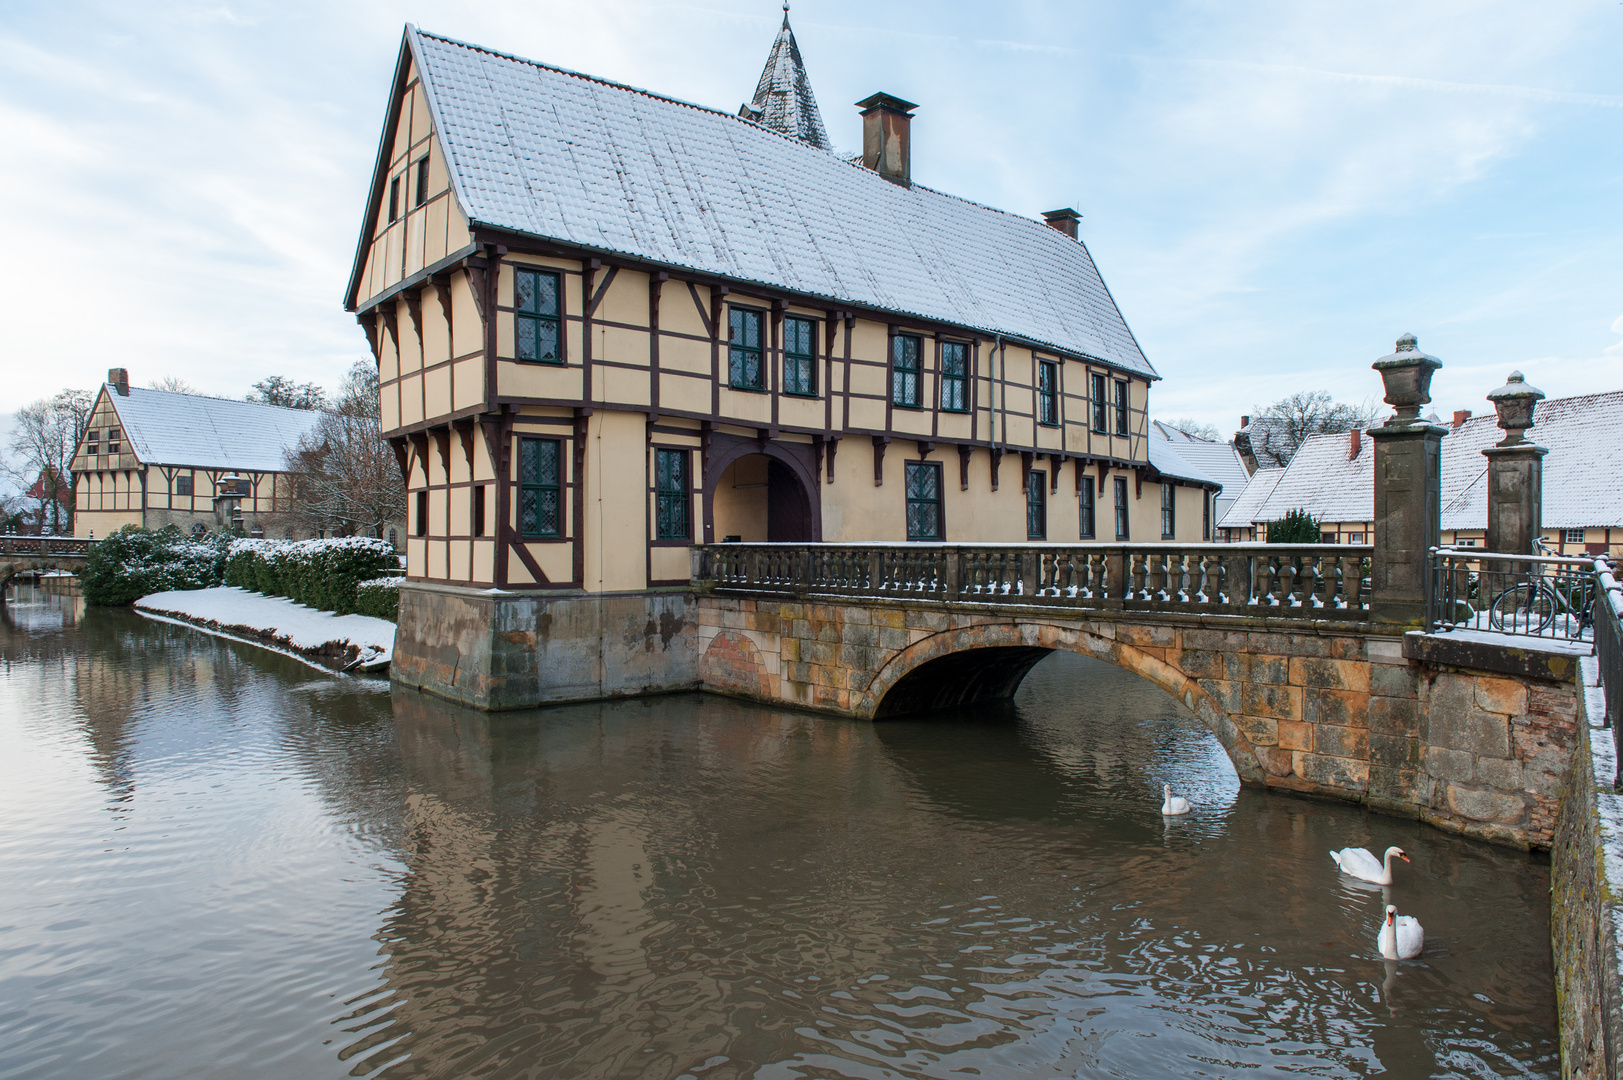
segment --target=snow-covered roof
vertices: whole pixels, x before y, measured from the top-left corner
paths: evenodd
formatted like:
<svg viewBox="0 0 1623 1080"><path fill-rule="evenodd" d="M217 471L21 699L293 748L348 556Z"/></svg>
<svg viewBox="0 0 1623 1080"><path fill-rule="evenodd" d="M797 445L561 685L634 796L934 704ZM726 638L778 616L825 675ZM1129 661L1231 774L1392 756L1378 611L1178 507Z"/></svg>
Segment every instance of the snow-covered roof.
<svg viewBox="0 0 1623 1080"><path fill-rule="evenodd" d="M1550 450L1543 463L1543 524L1550 528L1623 528L1623 390L1540 402L1535 411L1536 425L1526 433L1529 440ZM1358 458L1348 460L1349 434L1317 435L1306 440L1264 502L1254 505L1245 496L1223 519L1229 528L1278 519L1293 509L1303 508L1326 522L1371 521L1373 514L1373 445L1366 433ZM1448 531L1485 530L1487 521L1486 459L1481 452L1504 438L1493 412L1468 419L1443 437L1440 454L1441 528Z"/></svg>
<svg viewBox="0 0 1623 1080"><path fill-rule="evenodd" d="M1232 528L1248 528L1259 519L1257 515L1285 471L1285 468L1259 468L1250 478L1233 505L1219 522L1219 527Z"/></svg>
<svg viewBox="0 0 1623 1080"><path fill-rule="evenodd" d="M831 145L792 31L786 10L781 28L773 44L752 100L739 115L820 149L831 150Z"/></svg>
<svg viewBox="0 0 1623 1080"><path fill-rule="evenodd" d="M1175 446L1158 424L1149 425L1148 454L1150 465L1163 476L1173 479L1187 480L1217 486L1221 482L1185 456L1185 451L1189 449L1188 443Z"/></svg>
<svg viewBox="0 0 1623 1080"><path fill-rule="evenodd" d="M108 384L103 391L120 419L129 449L143 464L264 472L287 471L286 455L319 420L319 412L129 386L127 397Z"/></svg>
<svg viewBox="0 0 1623 1080"><path fill-rule="evenodd" d="M1088 357L1151 378L1159 378L1129 330L1084 245L1044 223L992 209L915 184L906 188L832 154L733 115L420 32L408 25L406 34L458 201L470 222L670 266L1015 338L1063 354Z"/></svg>
<svg viewBox="0 0 1623 1080"><path fill-rule="evenodd" d="M1243 459L1232 443L1203 439L1161 422L1155 420L1150 426L1163 434L1179 457L1199 470L1205 476L1222 486L1222 493L1225 497L1236 498L1251 478Z"/></svg>

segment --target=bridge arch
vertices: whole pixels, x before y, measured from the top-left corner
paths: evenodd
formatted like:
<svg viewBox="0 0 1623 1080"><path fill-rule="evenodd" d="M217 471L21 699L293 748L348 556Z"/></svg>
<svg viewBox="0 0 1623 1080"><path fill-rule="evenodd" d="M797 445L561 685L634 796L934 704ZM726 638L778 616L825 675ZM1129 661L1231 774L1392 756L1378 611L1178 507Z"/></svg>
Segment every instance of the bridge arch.
<svg viewBox="0 0 1623 1080"><path fill-rule="evenodd" d="M923 710L1002 699L1011 696L1034 665L1053 651L1069 651L1111 663L1151 681L1184 704L1217 738L1243 782L1263 783L1265 778L1254 747L1218 702L1195 680L1171 663L1134 644L1107 639L1074 627L1037 623L996 623L945 630L926 636L894 654L874 675L855 710L863 718L876 719Z"/></svg>

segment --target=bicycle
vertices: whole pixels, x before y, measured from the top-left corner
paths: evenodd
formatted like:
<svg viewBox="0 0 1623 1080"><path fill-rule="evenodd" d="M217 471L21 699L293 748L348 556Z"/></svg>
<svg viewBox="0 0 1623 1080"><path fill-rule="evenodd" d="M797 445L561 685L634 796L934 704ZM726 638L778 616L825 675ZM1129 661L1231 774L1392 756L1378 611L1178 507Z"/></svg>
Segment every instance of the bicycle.
<svg viewBox="0 0 1623 1080"><path fill-rule="evenodd" d="M1592 580L1580 578L1567 588L1576 587L1578 595L1570 598L1552 582L1541 564L1535 564L1532 579L1514 583L1497 594L1488 608L1489 624L1495 630L1509 633L1533 635L1543 633L1558 616L1576 620L1578 639L1593 628ZM1549 555L1549 549L1542 539L1535 539L1534 544L1537 555Z"/></svg>

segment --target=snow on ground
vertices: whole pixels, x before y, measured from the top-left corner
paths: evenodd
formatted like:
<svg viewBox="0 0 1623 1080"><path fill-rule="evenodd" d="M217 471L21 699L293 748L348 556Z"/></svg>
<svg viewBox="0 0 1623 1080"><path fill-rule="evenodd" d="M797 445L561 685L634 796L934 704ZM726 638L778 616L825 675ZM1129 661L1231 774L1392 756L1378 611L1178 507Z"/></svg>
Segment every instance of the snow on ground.
<svg viewBox="0 0 1623 1080"><path fill-rule="evenodd" d="M323 656L335 660L358 660L367 667L379 666L391 660L396 624L383 619L356 614L340 615L313 609L283 597L269 597L232 586L198 590L157 593L138 599L133 606L145 613L169 616L202 626L267 641L307 656Z"/></svg>

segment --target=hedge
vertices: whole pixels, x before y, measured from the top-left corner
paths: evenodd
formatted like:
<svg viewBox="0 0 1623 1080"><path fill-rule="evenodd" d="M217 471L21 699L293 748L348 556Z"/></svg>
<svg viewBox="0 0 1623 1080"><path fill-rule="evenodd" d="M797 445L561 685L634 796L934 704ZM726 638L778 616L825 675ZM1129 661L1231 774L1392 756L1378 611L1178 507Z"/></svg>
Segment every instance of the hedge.
<svg viewBox="0 0 1623 1080"><path fill-rule="evenodd" d="M388 541L365 536L301 541L237 540L232 543L224 574L224 584L268 595L283 596L317 609L346 614L358 612L358 586L400 566L398 557Z"/></svg>
<svg viewBox="0 0 1623 1080"><path fill-rule="evenodd" d="M359 614L385 619L392 622L398 622L399 588L404 579L400 577L382 577L362 582L358 587L358 604L357 609Z"/></svg>
<svg viewBox="0 0 1623 1080"><path fill-rule="evenodd" d="M117 530L93 545L80 578L84 597L89 605L122 606L149 594L173 591L189 591L221 585L229 552L230 535L212 534L201 539L193 539L172 524L154 533L129 524Z"/></svg>

